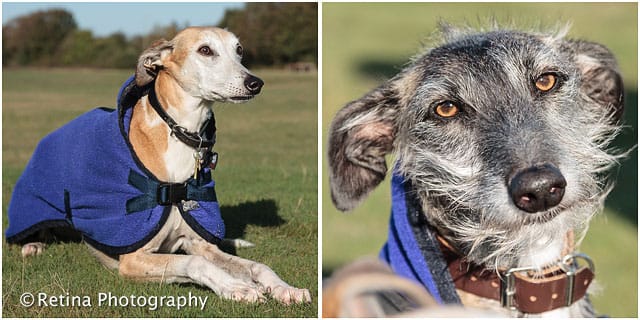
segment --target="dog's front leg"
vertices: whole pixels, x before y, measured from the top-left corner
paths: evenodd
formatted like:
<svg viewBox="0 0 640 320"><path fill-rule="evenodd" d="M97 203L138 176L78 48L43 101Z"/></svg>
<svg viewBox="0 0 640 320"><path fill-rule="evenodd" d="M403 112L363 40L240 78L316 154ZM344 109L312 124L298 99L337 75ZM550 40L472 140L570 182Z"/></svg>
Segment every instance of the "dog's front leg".
<svg viewBox="0 0 640 320"><path fill-rule="evenodd" d="M201 256L150 253L140 250L120 256L119 273L123 276L137 280L150 281L157 281L169 283L178 283L193 282L208 287L221 297L237 301L256 302L262 302L266 299L255 284L234 277L208 260Z"/></svg>
<svg viewBox="0 0 640 320"><path fill-rule="evenodd" d="M198 239L194 239L183 245L183 249L189 254L202 256L215 265L221 268L237 278L245 279L258 284L262 289L268 293L275 299L285 304L310 302L311 300L309 289L299 289L291 286L278 277L276 273L266 265L238 257L224 252L217 247L203 240Z"/></svg>

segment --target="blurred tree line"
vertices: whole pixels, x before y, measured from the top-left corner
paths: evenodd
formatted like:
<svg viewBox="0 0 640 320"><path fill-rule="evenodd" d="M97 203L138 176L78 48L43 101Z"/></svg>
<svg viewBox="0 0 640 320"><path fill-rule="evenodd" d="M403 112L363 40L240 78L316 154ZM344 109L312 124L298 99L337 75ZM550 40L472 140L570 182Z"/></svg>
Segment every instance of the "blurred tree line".
<svg viewBox="0 0 640 320"><path fill-rule="evenodd" d="M124 68L134 68L139 54L153 42L161 38L169 39L186 26L181 26L174 22L166 26L155 27L149 34L128 37L122 33L115 33L105 37L96 37L91 31L79 29L71 13L61 9L44 10L16 18L3 25L3 46L2 50L3 66L14 66ZM219 25L229 29L239 37L245 48L245 65L278 66L293 62L312 62L317 64L317 3L249 3L244 9L228 10Z"/></svg>
<svg viewBox="0 0 640 320"><path fill-rule="evenodd" d="M317 3L248 3L244 9L236 10L228 10L219 26L227 28L237 35L245 48L245 58L248 64L273 65L280 65L295 62L313 62L317 64L317 33L318 28L317 19Z"/></svg>

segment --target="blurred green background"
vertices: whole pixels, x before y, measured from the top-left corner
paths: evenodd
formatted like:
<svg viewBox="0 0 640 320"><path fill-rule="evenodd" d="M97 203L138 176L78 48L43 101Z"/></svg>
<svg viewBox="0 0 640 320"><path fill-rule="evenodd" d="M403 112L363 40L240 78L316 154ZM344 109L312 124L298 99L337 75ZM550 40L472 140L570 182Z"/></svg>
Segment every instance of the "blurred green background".
<svg viewBox="0 0 640 320"><path fill-rule="evenodd" d="M498 4L484 3L323 3L323 60L322 107L323 149L326 153L327 129L336 111L350 101L355 100L400 70L402 66L426 44L434 33L439 19L458 25L484 26L494 17L498 22L527 29L550 28L567 23L572 25L568 37L586 39L604 44L616 54L626 87L625 123L628 127L616 141L618 147L627 149L637 144L637 3L502 3ZM638 249L637 232L637 151L621 163L616 188L607 200L605 212L594 219L581 249L595 260L600 291L593 298L597 312L613 317L637 318ZM323 229L322 245L323 276L328 276L336 268L363 255L376 255L386 239L390 204L389 183L386 179L364 203L351 213L341 213L334 208L329 195L326 155L323 155L322 195Z"/></svg>

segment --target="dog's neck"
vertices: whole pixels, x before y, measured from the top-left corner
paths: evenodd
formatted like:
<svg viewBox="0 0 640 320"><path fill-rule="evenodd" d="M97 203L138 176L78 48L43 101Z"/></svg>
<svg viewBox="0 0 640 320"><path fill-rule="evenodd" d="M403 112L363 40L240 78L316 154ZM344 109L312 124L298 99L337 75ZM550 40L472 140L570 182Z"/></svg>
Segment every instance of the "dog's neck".
<svg viewBox="0 0 640 320"><path fill-rule="evenodd" d="M573 230L568 230L551 238L542 237L532 240L521 240L528 245L523 244L518 246L521 249L509 253L509 259L502 256L496 256L489 260L484 260L485 256L490 256L491 252L495 251L491 243L480 244L475 248L473 253L469 253L468 250L464 250L458 241L450 235L445 237L461 254L467 256L470 262L473 262L479 265L484 265L487 269L496 271L500 269L505 270L511 268L533 267L538 269L542 269L555 264L562 259L562 257L572 252L574 248Z"/></svg>
<svg viewBox="0 0 640 320"><path fill-rule="evenodd" d="M563 257L573 252L575 248L574 237L574 233L571 229L563 236L551 239L540 239L531 243L531 245L521 252L516 259L513 259L512 264L502 265L497 260L483 263L472 258L467 260L478 265L483 265L486 269L495 271L502 270L506 270L512 268L522 268L533 267L538 269L542 269L549 266L557 264ZM468 254L463 251L451 238L442 236L442 233L437 236L453 251L468 258ZM482 248L478 250L491 250Z"/></svg>
<svg viewBox="0 0 640 320"><path fill-rule="evenodd" d="M427 219L431 219L430 224L436 231L443 238L461 255L465 256L468 261L478 265L483 265L489 270L494 270L514 268L531 267L542 269L556 263L566 255L572 252L575 248L574 230L561 221L547 222L556 224L552 227L555 232L537 233L526 230L518 230L511 234L503 234L500 239L495 239L496 235L489 230L486 234L475 229L473 234L457 234L452 227L442 220L438 220L440 215L429 215L430 210L440 210L424 205L423 201L422 211L427 215ZM566 217L556 217L556 219L563 219ZM508 250L504 250L506 243Z"/></svg>
<svg viewBox="0 0 640 320"><path fill-rule="evenodd" d="M188 93L168 74L164 72L160 72L155 82L155 91L160 104L171 117L181 126L192 132L198 132L207 118L213 104L213 101L208 101L192 96Z"/></svg>
<svg viewBox="0 0 640 320"><path fill-rule="evenodd" d="M161 181L178 183L185 181L194 174L195 162L194 154L196 150L180 141L172 135L167 125L152 107L147 96L139 100L134 108L130 127L129 138L136 154L145 167ZM160 71L155 81L154 87L158 101L163 109L181 126L191 132L198 132L208 117L213 103L190 95L168 74Z"/></svg>
<svg viewBox="0 0 640 320"><path fill-rule="evenodd" d="M523 252L518 262L518 267L526 267L531 266L539 268L545 267L556 263L565 255L569 254L573 249L573 240L567 240L570 238L566 235L563 237L558 237L551 239L540 239L532 244L532 245ZM567 234L574 234L570 230Z"/></svg>

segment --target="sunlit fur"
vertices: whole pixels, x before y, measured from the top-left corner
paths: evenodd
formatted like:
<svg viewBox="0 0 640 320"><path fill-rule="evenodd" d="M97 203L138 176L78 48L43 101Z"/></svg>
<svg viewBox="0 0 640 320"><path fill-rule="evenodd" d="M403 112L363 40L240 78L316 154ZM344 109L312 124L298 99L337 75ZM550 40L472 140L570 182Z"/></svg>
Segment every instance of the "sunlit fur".
<svg viewBox="0 0 640 320"><path fill-rule="evenodd" d="M601 210L606 197L613 185L608 172L627 151L610 149L610 144L621 129L620 116L623 107L621 79L612 54L603 45L566 39L567 27L552 33L514 31L497 28L479 31L442 25L439 43L417 56L397 75L361 98L348 104L335 116L330 131L329 157L332 197L340 210L352 210L382 179L387 170L384 155L393 151L397 159L395 167L413 186L432 225L471 262L497 269L522 266L542 268L558 261L564 249L571 245L564 240L569 231L576 231L578 243L582 240L592 216ZM509 194L509 182L515 172L544 163L553 164L567 181L564 196L559 204L541 212L530 213L517 208ZM556 87L544 92L535 89L535 78L548 71L559 75ZM453 117L438 117L433 108L444 101L454 101L461 111ZM574 315L591 315L586 303Z"/></svg>

